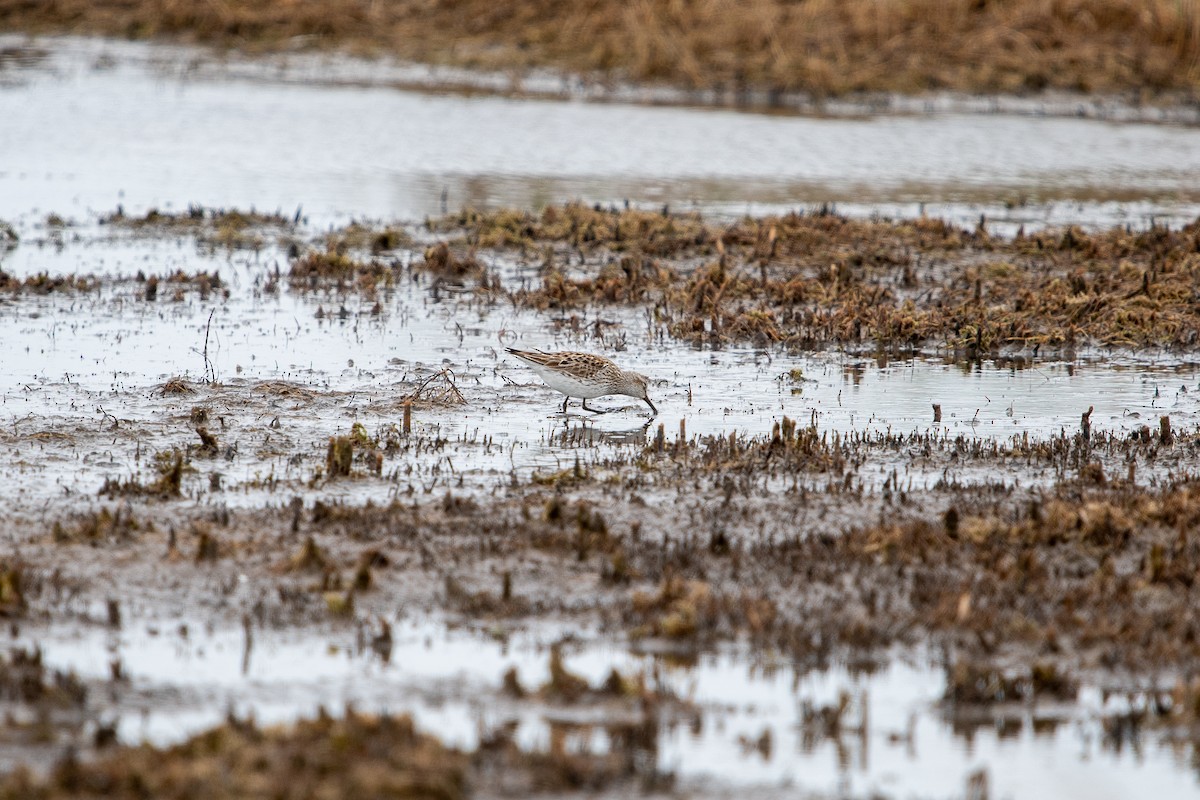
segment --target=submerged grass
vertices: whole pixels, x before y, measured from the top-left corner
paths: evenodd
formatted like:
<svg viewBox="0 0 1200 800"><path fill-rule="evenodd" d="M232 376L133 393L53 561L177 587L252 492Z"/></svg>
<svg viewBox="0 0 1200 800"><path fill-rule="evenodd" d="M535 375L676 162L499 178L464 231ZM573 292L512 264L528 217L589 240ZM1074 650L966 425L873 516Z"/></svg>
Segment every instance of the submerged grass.
<svg viewBox="0 0 1200 800"><path fill-rule="evenodd" d="M733 101L749 89L773 96L794 90L822 96L868 91L913 93L929 90L1024 93L1055 89L1089 92L1155 92L1196 89L1200 82L1200 16L1194 3L1163 0L1016 0L1001 3L972 0L812 0L802 3L754 0L732 7L720 0L680 3L669 0L599 0L588 4L475 0L441 3L299 0L285 4L264 0L219 5L142 0L57 0L47 3L0 0L0 27L10 31L95 33L134 38L173 38L252 50L321 46L487 69L546 67L607 77L722 91Z"/></svg>

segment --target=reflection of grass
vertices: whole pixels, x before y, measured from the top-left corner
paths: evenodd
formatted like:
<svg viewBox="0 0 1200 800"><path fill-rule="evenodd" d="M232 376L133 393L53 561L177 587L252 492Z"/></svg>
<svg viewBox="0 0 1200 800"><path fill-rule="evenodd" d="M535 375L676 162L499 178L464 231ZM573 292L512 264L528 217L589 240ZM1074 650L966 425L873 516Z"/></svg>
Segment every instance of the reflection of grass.
<svg viewBox="0 0 1200 800"><path fill-rule="evenodd" d="M1013 0L987 3L976 0L812 0L800 4L778 0L749 0L735 7L713 0L682 4L666 0L601 0L585 4L538 0L473 0L436 4L250 0L236 4L162 2L158 0L60 0L54 3L0 2L0 26L7 30L64 30L134 37L176 37L250 49L293 47L297 41L369 52L391 52L409 59L491 68L543 65L692 87L777 91L806 90L823 96L863 90L914 92L932 89L1025 93L1050 88L1089 91L1194 89L1200 79L1200 25L1193 4L1159 0Z"/></svg>

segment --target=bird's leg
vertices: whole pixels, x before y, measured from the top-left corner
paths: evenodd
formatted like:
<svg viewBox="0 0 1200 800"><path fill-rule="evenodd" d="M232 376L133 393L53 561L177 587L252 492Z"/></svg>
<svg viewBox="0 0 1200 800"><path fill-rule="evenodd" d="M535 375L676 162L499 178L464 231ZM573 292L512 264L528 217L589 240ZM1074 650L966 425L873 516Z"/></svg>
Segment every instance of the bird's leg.
<svg viewBox="0 0 1200 800"><path fill-rule="evenodd" d="M605 410L599 410L591 408L586 405L586 398L582 400L582 407L583 409L596 414L601 414L608 412Z"/></svg>
<svg viewBox="0 0 1200 800"><path fill-rule="evenodd" d="M567 411L567 404L569 400L569 395L564 397L564 401L562 407L562 413L565 415Z"/></svg>

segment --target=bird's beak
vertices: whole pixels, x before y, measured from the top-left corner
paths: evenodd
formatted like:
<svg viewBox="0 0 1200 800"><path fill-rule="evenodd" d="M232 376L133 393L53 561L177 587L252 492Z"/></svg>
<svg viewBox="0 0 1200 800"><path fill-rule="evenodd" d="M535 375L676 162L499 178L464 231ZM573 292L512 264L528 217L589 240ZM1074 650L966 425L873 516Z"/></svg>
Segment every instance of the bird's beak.
<svg viewBox="0 0 1200 800"><path fill-rule="evenodd" d="M654 415L657 416L657 409L648 397L642 399L649 405Z"/></svg>

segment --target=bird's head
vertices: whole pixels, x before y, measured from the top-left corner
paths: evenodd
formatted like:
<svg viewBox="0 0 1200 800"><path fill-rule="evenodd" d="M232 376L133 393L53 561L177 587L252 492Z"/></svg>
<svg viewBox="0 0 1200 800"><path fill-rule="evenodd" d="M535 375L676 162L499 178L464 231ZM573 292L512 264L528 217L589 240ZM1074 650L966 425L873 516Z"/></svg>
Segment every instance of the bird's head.
<svg viewBox="0 0 1200 800"><path fill-rule="evenodd" d="M653 413L657 415L657 409L648 396L648 388L650 380L646 375L639 373L629 373L631 380L631 388L634 390L630 392L631 396L644 400L650 407Z"/></svg>

